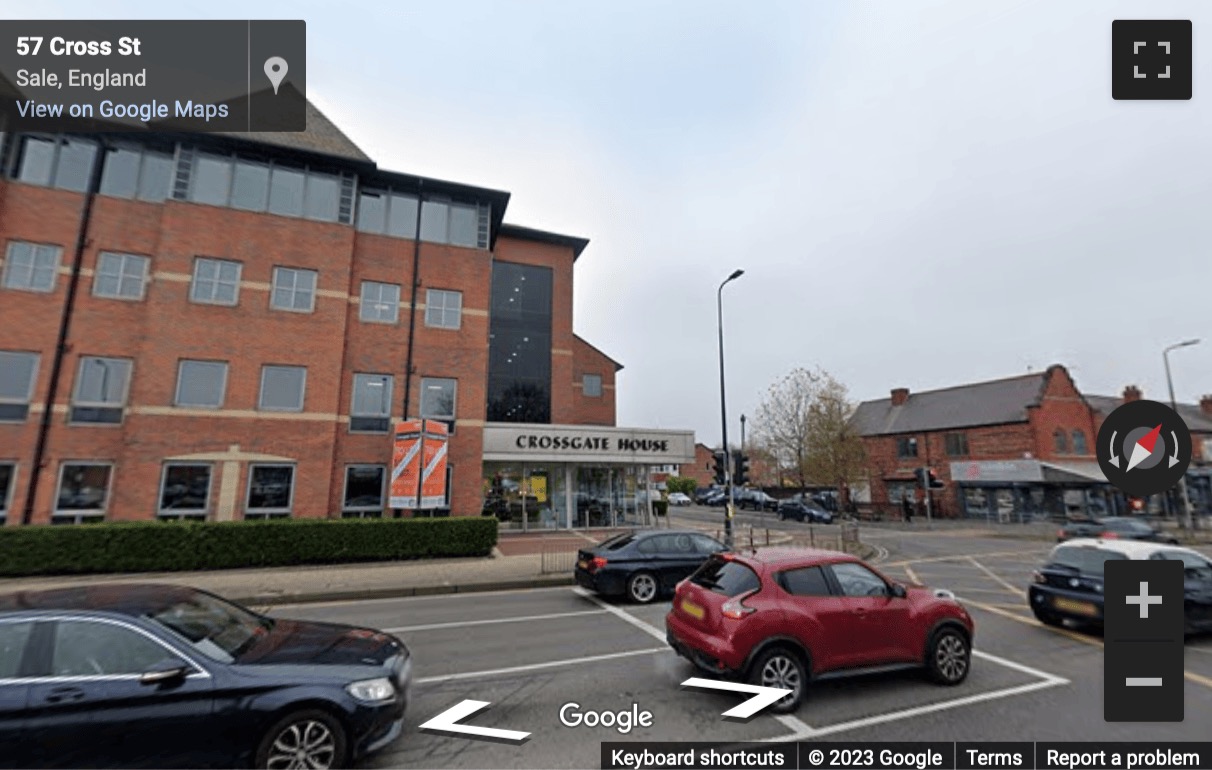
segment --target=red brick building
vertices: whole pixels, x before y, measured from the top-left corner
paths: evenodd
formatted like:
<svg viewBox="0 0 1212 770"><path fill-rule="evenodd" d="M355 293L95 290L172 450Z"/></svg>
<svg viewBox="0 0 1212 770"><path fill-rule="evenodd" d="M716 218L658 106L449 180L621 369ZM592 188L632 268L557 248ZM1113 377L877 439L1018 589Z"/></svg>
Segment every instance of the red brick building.
<svg viewBox="0 0 1212 770"><path fill-rule="evenodd" d="M0 136L0 514L8 524L191 517L216 520L288 516L325 517L384 515L394 423L406 416L443 420L451 427L446 512L473 516L490 509L520 525L575 526L582 493L612 521L641 513L625 499L646 482L645 465L689 460L692 433L615 429L615 374L622 366L573 332L573 267L587 240L503 223L509 193L382 170L313 107L304 134ZM561 426L594 427L566 445L593 445L593 454L551 453ZM582 465L595 484L579 484Z"/></svg>
<svg viewBox="0 0 1212 770"><path fill-rule="evenodd" d="M919 393L903 388L892 389L890 398L860 403L853 420L865 444L868 459L867 482L854 490L857 503L898 516L905 497L920 502L923 493L915 476L916 469L928 467L945 486L930 495L934 515L1013 518L1124 512L1125 499L1110 486L1098 465L1093 446L1105 415L1126 400L1142 397L1138 388L1128 387L1123 397L1083 396L1064 366L1054 365L1045 371L1010 378ZM1196 511L1208 509L1210 501L1205 453L1212 448L1212 399L1204 399L1203 406L1179 405L1179 410L1192 431L1195 450L1188 482Z"/></svg>

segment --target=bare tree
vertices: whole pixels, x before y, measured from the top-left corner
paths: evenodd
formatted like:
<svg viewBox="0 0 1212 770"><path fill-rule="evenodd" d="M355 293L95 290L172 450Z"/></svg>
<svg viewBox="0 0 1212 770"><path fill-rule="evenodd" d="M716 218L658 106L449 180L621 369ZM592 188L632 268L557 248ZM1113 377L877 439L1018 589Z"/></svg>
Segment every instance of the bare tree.
<svg viewBox="0 0 1212 770"><path fill-rule="evenodd" d="M826 480L840 492L851 484L864 478L866 456L863 441L850 422L856 406L848 399L847 387L828 374L821 371L819 375L819 387L809 408L807 474L811 478Z"/></svg>
<svg viewBox="0 0 1212 770"><path fill-rule="evenodd" d="M809 476L808 460L810 445L810 410L821 380L820 375L802 368L797 368L770 387L759 407L753 421L755 439L798 483L801 488L806 487Z"/></svg>
<svg viewBox="0 0 1212 770"><path fill-rule="evenodd" d="M848 400L846 387L822 369L811 371L798 367L771 387L759 407L754 420L754 438L802 488L813 482L835 486L839 489L863 477L865 458L861 439L849 424L855 406Z"/></svg>

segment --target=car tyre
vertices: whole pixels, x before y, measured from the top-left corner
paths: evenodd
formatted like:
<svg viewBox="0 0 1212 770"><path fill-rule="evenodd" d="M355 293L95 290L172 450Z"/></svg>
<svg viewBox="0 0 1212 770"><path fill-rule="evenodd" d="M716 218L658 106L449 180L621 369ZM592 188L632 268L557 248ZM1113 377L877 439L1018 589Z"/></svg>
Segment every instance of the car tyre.
<svg viewBox="0 0 1212 770"><path fill-rule="evenodd" d="M779 645L763 651L754 662L750 670L749 680L752 685L790 689L792 693L770 706L769 710L774 713L791 713L798 709L804 698L807 684L807 668L802 656L797 652L787 647Z"/></svg>
<svg viewBox="0 0 1212 770"><path fill-rule="evenodd" d="M783 511L777 511L777 519L780 521L784 521L786 518L786 513Z"/></svg>
<svg viewBox="0 0 1212 770"><path fill-rule="evenodd" d="M255 767L262 768L306 767L332 769L344 767L347 757L347 741L345 729L337 719L327 712L315 709L292 712L276 722L264 735L255 753Z"/></svg>
<svg viewBox="0 0 1212 770"><path fill-rule="evenodd" d="M936 683L949 686L958 685L966 679L971 667L971 649L969 641L965 634L953 627L945 627L935 632L928 649L927 668L929 675Z"/></svg>
<svg viewBox="0 0 1212 770"><path fill-rule="evenodd" d="M659 588L656 577L652 572L640 571L629 576L626 587L627 595L630 600L638 604L645 604L650 603L656 599L659 593Z"/></svg>

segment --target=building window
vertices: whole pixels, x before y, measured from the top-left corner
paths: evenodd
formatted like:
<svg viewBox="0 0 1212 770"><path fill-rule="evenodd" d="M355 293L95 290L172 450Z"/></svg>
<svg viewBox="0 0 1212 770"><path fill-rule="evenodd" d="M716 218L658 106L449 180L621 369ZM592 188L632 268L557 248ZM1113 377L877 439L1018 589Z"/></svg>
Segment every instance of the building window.
<svg viewBox="0 0 1212 770"><path fill-rule="evenodd" d="M9 243L4 268L3 284L4 288L44 292L49 292L53 290L62 252L61 248L57 246L15 241Z"/></svg>
<svg viewBox="0 0 1212 770"><path fill-rule="evenodd" d="M918 455L918 442L916 437L902 437L897 439L897 454L898 458L916 458Z"/></svg>
<svg viewBox="0 0 1212 770"><path fill-rule="evenodd" d="M14 351L0 351L0 421L18 422L27 419L40 357L37 353Z"/></svg>
<svg viewBox="0 0 1212 770"><path fill-rule="evenodd" d="M339 177L327 174L312 172L307 177L304 216L309 219L334 222L338 219L340 192L341 182Z"/></svg>
<svg viewBox="0 0 1212 770"><path fill-rule="evenodd" d="M417 212L418 202L416 197L384 191L363 191L359 198L357 229L364 232L411 239L415 238L417 223Z"/></svg>
<svg viewBox="0 0 1212 770"><path fill-rule="evenodd" d="M306 381L306 367L268 365L263 367L259 403L261 410L302 412L304 406Z"/></svg>
<svg viewBox="0 0 1212 770"><path fill-rule="evenodd" d="M175 169L174 157L172 153L132 147L128 148L113 148L106 151L100 189L102 195L159 203L164 201L168 196Z"/></svg>
<svg viewBox="0 0 1212 770"><path fill-rule="evenodd" d="M232 208L258 212L265 211L267 206L270 175L270 167L264 164L240 161L235 164L234 169L230 204Z"/></svg>
<svg viewBox="0 0 1212 770"><path fill-rule="evenodd" d="M246 503L245 518L285 518L290 516L293 500L295 466L286 464L251 464L249 471L249 483Z"/></svg>
<svg viewBox="0 0 1212 770"><path fill-rule="evenodd" d="M286 216L296 217L301 216L303 209L306 181L304 172L285 168L274 168L270 185L268 209L270 213Z"/></svg>
<svg viewBox="0 0 1212 770"><path fill-rule="evenodd" d="M318 272L311 270L281 267L276 267L273 273L273 284L271 296L271 306L277 309L311 313L314 309Z"/></svg>
<svg viewBox="0 0 1212 770"><path fill-rule="evenodd" d="M213 304L233 306L237 304L242 267L242 263L235 261L210 258L196 258L191 289L191 300L198 303Z"/></svg>
<svg viewBox="0 0 1212 770"><path fill-rule="evenodd" d="M202 464L167 463L164 467L160 489L158 515L162 518L182 518L205 519L208 511L212 471L211 464Z"/></svg>
<svg viewBox="0 0 1212 770"><path fill-rule="evenodd" d="M462 298L462 292L445 290L429 289L426 296L426 310L425 321L427 326L448 329L459 329L461 324Z"/></svg>
<svg viewBox="0 0 1212 770"><path fill-rule="evenodd" d="M420 240L438 243L444 243L471 248L487 248L486 223L488 216L488 207L469 204L437 200L427 200L422 203Z"/></svg>
<svg viewBox="0 0 1212 770"><path fill-rule="evenodd" d="M585 396L594 397L602 397L602 376L593 374L585 374L582 378L582 391Z"/></svg>
<svg viewBox="0 0 1212 770"><path fill-rule="evenodd" d="M380 517L384 508L386 465L350 465L346 467L342 512L343 518L366 517Z"/></svg>
<svg viewBox="0 0 1212 770"><path fill-rule="evenodd" d="M94 278L93 292L95 296L108 298L138 300L143 299L150 260L146 257L134 255L103 252L98 257L97 269Z"/></svg>
<svg viewBox="0 0 1212 770"><path fill-rule="evenodd" d="M354 374L350 424L350 432L363 432L386 433L390 426L390 413L394 380L391 375L379 374Z"/></svg>
<svg viewBox="0 0 1212 770"><path fill-rule="evenodd" d="M53 523L86 523L103 520L106 511L112 477L112 465L108 463L79 462L75 463L66 463L61 466Z"/></svg>
<svg viewBox="0 0 1212 770"><path fill-rule="evenodd" d="M398 320L400 293L400 286L395 284L363 281L361 286L360 305L360 321L369 322L395 324Z"/></svg>
<svg viewBox="0 0 1212 770"><path fill-rule="evenodd" d="M1055 451L1060 454L1069 453L1067 435L1065 431L1061 429L1056 429L1054 433L1054 439Z"/></svg>
<svg viewBox="0 0 1212 770"><path fill-rule="evenodd" d="M445 421L453 432L455 422L457 381L453 379L441 378L421 378L420 410L422 418Z"/></svg>
<svg viewBox="0 0 1212 770"><path fill-rule="evenodd" d="M16 464L11 462L4 462L0 464L0 526L5 522L11 502L16 472Z"/></svg>
<svg viewBox="0 0 1212 770"><path fill-rule="evenodd" d="M177 387L174 402L176 406L185 407L218 408L223 406L228 368L227 362L210 361L182 360L179 364Z"/></svg>
<svg viewBox="0 0 1212 770"><path fill-rule="evenodd" d="M549 268L497 261L493 263L489 331L489 354L487 400L487 420L497 422L549 423L551 418L552 302L553 271Z"/></svg>
<svg viewBox="0 0 1212 770"><path fill-rule="evenodd" d="M72 402L70 418L73 423L93 423L116 424L121 422L129 388L132 362L126 359L83 356L80 360Z"/></svg>
<svg viewBox="0 0 1212 770"><path fill-rule="evenodd" d="M945 435L945 451L948 456L958 457L967 456L969 451L967 435L964 433L949 433Z"/></svg>
<svg viewBox="0 0 1212 770"><path fill-rule="evenodd" d="M303 217L321 221L350 223L349 200L342 206L343 193L352 198L354 179L350 176L335 175L307 169L261 163L227 156L200 153L195 156L191 147L183 150L183 168L190 181L187 199L194 202L292 217Z"/></svg>
<svg viewBox="0 0 1212 770"><path fill-rule="evenodd" d="M1083 431L1079 430L1074 430L1072 433L1073 454L1084 455L1088 454L1088 450L1087 446L1086 437Z"/></svg>
<svg viewBox="0 0 1212 770"><path fill-rule="evenodd" d="M89 141L71 138L49 138L29 136L21 138L16 178L23 182L79 192L85 191L88 186L96 145Z"/></svg>

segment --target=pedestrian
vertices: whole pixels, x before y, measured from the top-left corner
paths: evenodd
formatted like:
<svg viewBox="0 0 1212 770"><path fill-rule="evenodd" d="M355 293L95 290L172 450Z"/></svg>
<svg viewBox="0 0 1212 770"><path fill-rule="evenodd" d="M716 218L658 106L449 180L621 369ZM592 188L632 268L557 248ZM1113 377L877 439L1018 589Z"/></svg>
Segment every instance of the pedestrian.
<svg viewBox="0 0 1212 770"><path fill-rule="evenodd" d="M907 495L902 498L903 519L908 523L912 523L913 511L913 505L908 495Z"/></svg>

